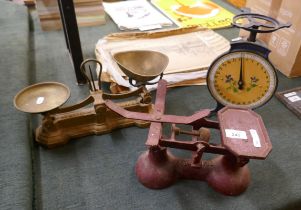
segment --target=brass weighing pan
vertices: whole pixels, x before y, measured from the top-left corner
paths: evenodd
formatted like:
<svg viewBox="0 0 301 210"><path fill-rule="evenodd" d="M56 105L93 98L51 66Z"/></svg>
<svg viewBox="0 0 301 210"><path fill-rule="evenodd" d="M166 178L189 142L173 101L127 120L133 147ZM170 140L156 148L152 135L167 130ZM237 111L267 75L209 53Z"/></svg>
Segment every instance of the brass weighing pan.
<svg viewBox="0 0 301 210"><path fill-rule="evenodd" d="M14 105L18 110L29 113L41 113L49 111L59 107L67 101L70 96L70 91L68 87L63 84L56 82L45 82L41 83L38 83L27 87L23 89L15 96L14 101Z"/></svg>
<svg viewBox="0 0 301 210"><path fill-rule="evenodd" d="M141 82L146 82L156 78L163 73L168 64L169 60L167 56L159 52L154 51L142 50L137 50L135 51L126 51L117 53L113 55L114 59L123 72L131 79Z"/></svg>

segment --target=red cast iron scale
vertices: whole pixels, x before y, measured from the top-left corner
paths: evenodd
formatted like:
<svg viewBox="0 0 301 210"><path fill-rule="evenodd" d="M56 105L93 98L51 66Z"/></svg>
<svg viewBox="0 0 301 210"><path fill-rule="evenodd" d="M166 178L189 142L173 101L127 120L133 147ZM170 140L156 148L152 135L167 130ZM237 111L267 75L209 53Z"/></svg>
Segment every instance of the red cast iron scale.
<svg viewBox="0 0 301 210"><path fill-rule="evenodd" d="M173 184L180 179L189 179L205 181L215 190L226 195L238 195L246 190L250 182L250 173L247 164L250 159L265 159L271 150L272 146L265 127L260 116L251 110L225 107L218 112L218 121L209 120L210 110L206 109L198 112L190 116L165 115L164 113L167 84L165 80L159 80L153 114L148 114L128 111L120 107L110 100L106 100L105 105L113 111L126 118L149 121L151 122L148 137L146 144L149 149L140 155L136 164L135 170L138 178L141 183L148 188L157 189L165 188ZM176 157L167 150L167 147L192 151L192 159L185 159ZM209 143L210 135L210 129L219 129L221 133L221 144L215 144ZM163 123L172 123L171 134L169 138L163 137L162 128ZM216 157L210 160L202 160L203 152L217 154ZM192 126L192 131L180 130L175 124L183 124ZM192 140L179 140L175 137L180 133L189 135Z"/></svg>

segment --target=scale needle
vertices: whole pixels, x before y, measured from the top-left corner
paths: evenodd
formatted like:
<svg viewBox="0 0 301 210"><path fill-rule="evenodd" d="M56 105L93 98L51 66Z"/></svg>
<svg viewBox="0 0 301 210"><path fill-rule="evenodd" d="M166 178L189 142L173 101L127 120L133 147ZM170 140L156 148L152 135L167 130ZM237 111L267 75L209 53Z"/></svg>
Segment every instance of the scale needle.
<svg viewBox="0 0 301 210"><path fill-rule="evenodd" d="M241 54L240 63L240 72L238 84L238 87L241 91L243 88L244 83L243 80L243 57Z"/></svg>

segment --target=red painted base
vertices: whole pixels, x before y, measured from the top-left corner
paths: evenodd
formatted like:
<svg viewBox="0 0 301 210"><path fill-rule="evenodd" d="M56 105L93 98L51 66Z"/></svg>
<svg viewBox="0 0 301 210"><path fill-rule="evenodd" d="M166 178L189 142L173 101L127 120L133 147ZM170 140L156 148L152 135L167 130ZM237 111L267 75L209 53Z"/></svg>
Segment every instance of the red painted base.
<svg viewBox="0 0 301 210"><path fill-rule="evenodd" d="M247 188L250 182L250 174L247 164L241 167L236 163L236 159L231 156L224 156L220 155L211 160L204 160L196 166L192 165L192 161L178 158L174 156L164 148L155 147L151 147L148 151L144 152L139 158L136 164L136 174L140 182L146 187L154 189L161 189L170 186L179 179L189 179L205 181L215 190L226 195L238 195L244 192Z"/></svg>

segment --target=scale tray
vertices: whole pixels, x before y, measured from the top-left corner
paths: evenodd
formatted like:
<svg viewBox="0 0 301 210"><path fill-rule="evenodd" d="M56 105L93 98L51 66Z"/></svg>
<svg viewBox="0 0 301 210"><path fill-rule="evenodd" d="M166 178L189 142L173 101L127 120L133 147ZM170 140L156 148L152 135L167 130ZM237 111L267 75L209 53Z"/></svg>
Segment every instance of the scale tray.
<svg viewBox="0 0 301 210"><path fill-rule="evenodd" d="M66 102L70 96L70 91L68 87L63 84L56 82L45 82L41 83L38 83L27 87L23 89L15 96L14 100L14 104L17 109L24 112L31 113L41 113L49 111L54 109L60 106Z"/></svg>
<svg viewBox="0 0 301 210"><path fill-rule="evenodd" d="M132 51L127 51L115 53L113 56L118 65L125 74L131 79L141 82L146 82L151 80L161 75L167 66L169 61L168 57L160 52L144 50L136 50Z"/></svg>

